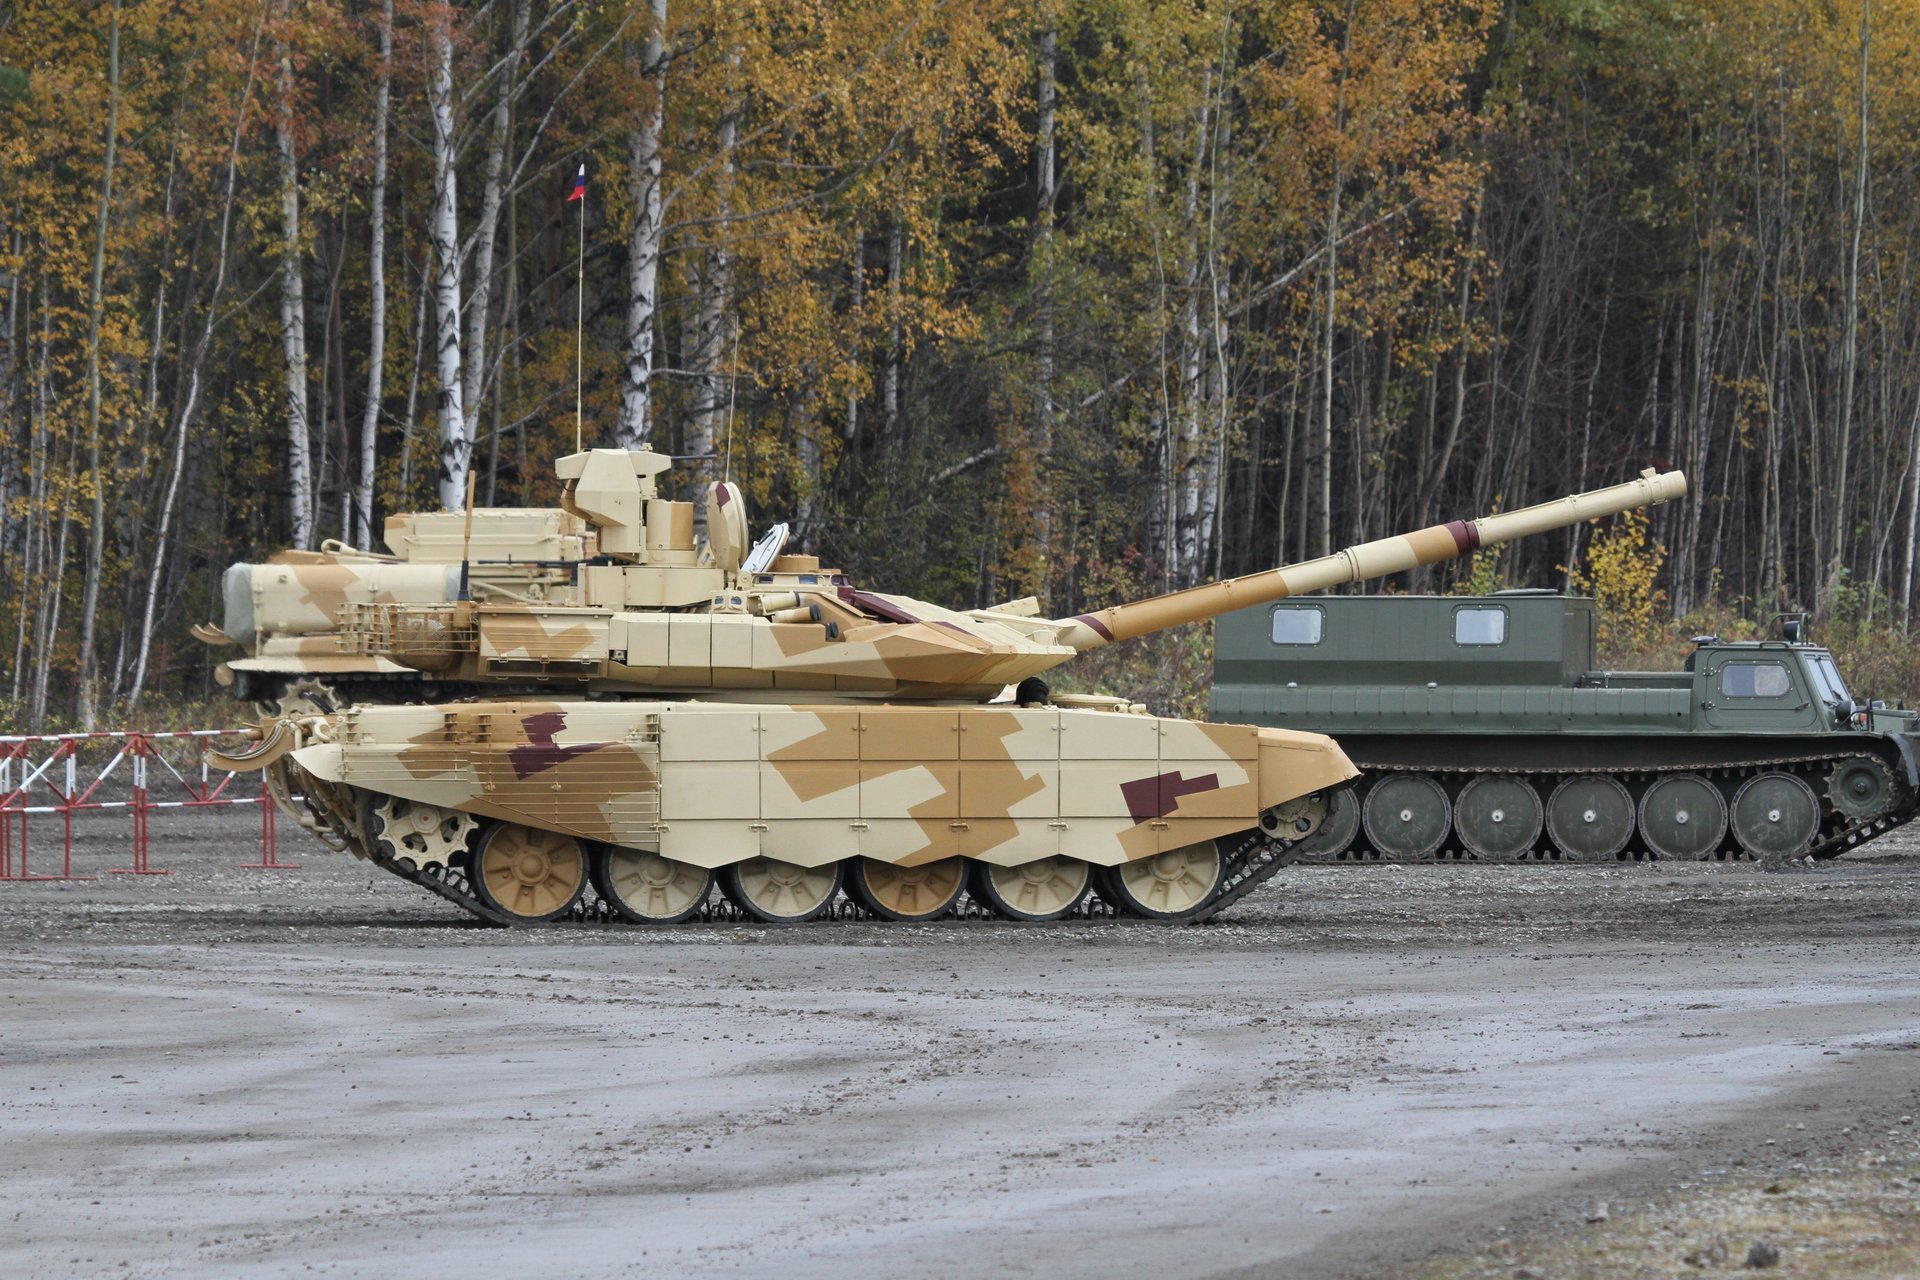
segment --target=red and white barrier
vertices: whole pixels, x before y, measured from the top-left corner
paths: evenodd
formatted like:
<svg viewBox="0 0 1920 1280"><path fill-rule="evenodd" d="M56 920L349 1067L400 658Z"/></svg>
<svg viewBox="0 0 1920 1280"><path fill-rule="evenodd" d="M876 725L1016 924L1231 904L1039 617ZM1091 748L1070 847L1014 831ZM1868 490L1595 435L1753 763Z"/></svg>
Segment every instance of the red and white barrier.
<svg viewBox="0 0 1920 1280"><path fill-rule="evenodd" d="M150 865L150 820L155 811L259 805L261 812L261 860L239 866L264 869L294 869L298 865L278 862L274 805L263 778L258 796L228 793L236 775L213 770L204 755L208 739L239 736L246 731L219 729L148 733L137 731L42 735L0 735L0 881L83 880L94 876L76 874L73 867L73 821L77 812L122 810L129 814L132 826L131 866L108 868L108 874L171 875ZM30 818L36 815L59 815L63 834L59 873L31 871L28 866ZM130 782L128 798L107 800L95 797L123 765Z"/></svg>

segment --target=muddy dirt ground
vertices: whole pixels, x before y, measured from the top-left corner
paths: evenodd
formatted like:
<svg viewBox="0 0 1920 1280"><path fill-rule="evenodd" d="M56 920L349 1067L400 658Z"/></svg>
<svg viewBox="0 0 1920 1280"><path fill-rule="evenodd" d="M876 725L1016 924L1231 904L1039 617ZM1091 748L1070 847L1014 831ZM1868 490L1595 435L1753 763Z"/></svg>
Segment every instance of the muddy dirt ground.
<svg viewBox="0 0 1920 1280"><path fill-rule="evenodd" d="M154 877L0 885L0 1276L968 1276L1525 1277L1749 1274L1750 1235L1782 1251L1774 1275L1915 1275L1920 1224L1920 840L1897 832L1833 864L1779 873L1748 865L1290 869L1209 926L823 923L784 931L722 923L651 931L580 928L508 933L475 926L446 904L283 830L284 872L239 869L258 855L257 815L234 809L155 818ZM125 865L124 817L93 817L82 827L77 870Z"/></svg>

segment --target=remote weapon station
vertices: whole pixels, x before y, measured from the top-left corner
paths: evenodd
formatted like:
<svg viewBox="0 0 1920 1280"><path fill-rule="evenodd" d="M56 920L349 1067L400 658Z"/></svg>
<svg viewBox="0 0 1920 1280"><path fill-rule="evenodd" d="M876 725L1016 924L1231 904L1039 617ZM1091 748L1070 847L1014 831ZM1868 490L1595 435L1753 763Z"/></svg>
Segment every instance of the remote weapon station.
<svg viewBox="0 0 1920 1280"><path fill-rule="evenodd" d="M489 699L435 706L364 706L337 714L280 716L230 768L268 768L279 793L305 795L316 832L494 922L517 925L574 917L668 924L699 913L716 883L741 911L767 922L805 921L826 912L841 890L880 918L924 921L950 912L963 892L1004 918L1049 921L1073 911L1090 890L1122 912L1163 920L1204 919L1251 890L1319 829L1334 793L1358 775L1335 742L1318 734L1156 717L1123 698L1052 696L1039 676L1084 651L1243 607L1454 558L1482 546L1677 497L1685 479L1672 472L1522 510L1373 541L1322 558L1063 619L1042 618L1033 599L967 612L858 588L809 556L784 554L784 525L750 544L740 489L726 482L708 487L709 551L695 549L692 505L660 498L656 482L670 460L648 451L591 450L559 459L565 511L586 522L598 553L577 565L565 604L492 600L345 603L337 642L345 651L468 685L539 686L550 700Z"/></svg>

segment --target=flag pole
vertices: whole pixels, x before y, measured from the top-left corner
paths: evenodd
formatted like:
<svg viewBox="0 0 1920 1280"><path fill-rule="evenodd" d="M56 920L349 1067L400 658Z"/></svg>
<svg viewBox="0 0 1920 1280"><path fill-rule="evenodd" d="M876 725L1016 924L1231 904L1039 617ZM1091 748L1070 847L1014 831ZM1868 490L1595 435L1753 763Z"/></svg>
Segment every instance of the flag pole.
<svg viewBox="0 0 1920 1280"><path fill-rule="evenodd" d="M583 194L578 201L580 206L579 223L579 248L578 252L576 326L576 436L575 451L580 453L582 446L583 347L584 301L584 230L585 200ZM584 164L581 171L584 180Z"/></svg>

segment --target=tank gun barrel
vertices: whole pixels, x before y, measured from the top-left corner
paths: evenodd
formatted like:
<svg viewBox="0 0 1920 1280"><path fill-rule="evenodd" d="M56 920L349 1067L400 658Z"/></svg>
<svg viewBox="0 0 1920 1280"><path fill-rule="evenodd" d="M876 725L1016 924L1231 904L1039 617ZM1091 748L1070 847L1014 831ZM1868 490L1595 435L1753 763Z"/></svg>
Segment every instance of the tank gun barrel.
<svg viewBox="0 0 1920 1280"><path fill-rule="evenodd" d="M1057 643L1083 651L1251 606L1343 584L1386 576L1469 554L1476 549L1677 498L1686 492L1685 476L1679 471L1658 473L1650 469L1633 481L1469 521L1456 521L1353 546L1319 558L1204 585L1076 616L1061 631Z"/></svg>

